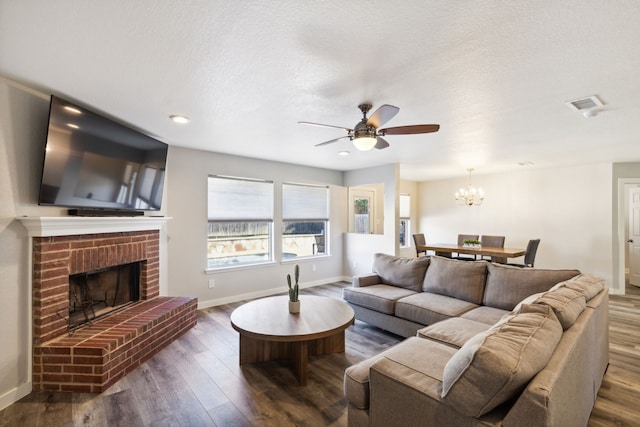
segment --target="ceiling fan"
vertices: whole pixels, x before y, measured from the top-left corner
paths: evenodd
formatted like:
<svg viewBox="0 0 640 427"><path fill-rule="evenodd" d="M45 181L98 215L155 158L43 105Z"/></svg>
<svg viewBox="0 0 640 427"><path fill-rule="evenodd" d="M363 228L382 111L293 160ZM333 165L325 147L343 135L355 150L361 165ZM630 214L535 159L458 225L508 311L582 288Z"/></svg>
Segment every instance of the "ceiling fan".
<svg viewBox="0 0 640 427"><path fill-rule="evenodd" d="M367 114L373 106L367 103L363 103L357 107L363 112L363 118L353 128L303 121L297 122L302 124L343 129L347 131L347 135L317 144L315 146L321 146L333 143L343 139L349 138L358 150L367 151L373 148L382 149L389 147L389 143L382 137L388 135L396 135L419 134L437 132L440 127L438 124L427 124L391 127L380 129L378 128L390 120L399 112L399 108L391 105L385 104L381 106L367 119Z"/></svg>

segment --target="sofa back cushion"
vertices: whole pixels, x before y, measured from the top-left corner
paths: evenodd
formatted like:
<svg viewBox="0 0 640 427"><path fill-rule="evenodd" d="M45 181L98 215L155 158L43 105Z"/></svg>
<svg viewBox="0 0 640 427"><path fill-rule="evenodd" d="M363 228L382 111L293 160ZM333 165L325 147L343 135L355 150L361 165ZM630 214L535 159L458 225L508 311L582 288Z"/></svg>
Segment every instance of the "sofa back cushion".
<svg viewBox="0 0 640 427"><path fill-rule="evenodd" d="M547 305L551 307L562 326L564 330L570 328L575 322L586 306L586 299L581 293L573 289L564 287L543 293L534 303Z"/></svg>
<svg viewBox="0 0 640 427"><path fill-rule="evenodd" d="M513 310L516 305L525 298L533 294L546 291L558 283L567 280L581 273L577 270L552 270L532 268L523 268L493 263L488 264L488 273L487 277L483 303L484 305L507 310Z"/></svg>
<svg viewBox="0 0 640 427"><path fill-rule="evenodd" d="M477 335L465 343L446 364L443 372L442 395L443 400L458 411L470 417L479 417L516 396L536 374L546 366L562 336L563 330L552 309L544 304L523 305L520 312L497 327Z"/></svg>
<svg viewBox="0 0 640 427"><path fill-rule="evenodd" d="M589 301L604 289L604 279L600 277L590 274L581 274L568 280L557 284L552 289L552 290L564 287L575 290L583 294L587 302Z"/></svg>
<svg viewBox="0 0 640 427"><path fill-rule="evenodd" d="M391 285L420 292L425 273L429 264L429 258L409 258L397 257L380 253L374 254L373 270L381 279L383 284Z"/></svg>
<svg viewBox="0 0 640 427"><path fill-rule="evenodd" d="M429 268L427 269L422 290L428 292L448 296L470 302L476 304L482 304L483 295L485 288L485 284L487 273L487 262L484 261L476 262L457 260L436 256L432 256Z"/></svg>

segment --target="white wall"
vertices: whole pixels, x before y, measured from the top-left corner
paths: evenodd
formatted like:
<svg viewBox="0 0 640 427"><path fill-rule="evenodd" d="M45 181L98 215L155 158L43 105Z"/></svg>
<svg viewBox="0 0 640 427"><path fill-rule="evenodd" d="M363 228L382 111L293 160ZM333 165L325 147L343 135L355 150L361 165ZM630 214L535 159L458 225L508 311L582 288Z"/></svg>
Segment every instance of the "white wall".
<svg viewBox="0 0 640 427"><path fill-rule="evenodd" d="M384 234L367 234L346 233L345 238L345 262L344 267L346 275L351 276L371 273L372 267L373 254L378 252L394 255L398 254L399 248L398 226L397 221L399 205L398 197L399 191L399 165L393 164L344 172L344 183L346 187L384 183Z"/></svg>
<svg viewBox="0 0 640 427"><path fill-rule="evenodd" d="M198 297L200 308L286 291L286 274L292 273L295 263L300 264L300 283L302 287L332 282L343 278L343 236L346 230L346 190L342 185L342 172L300 166L176 147L170 147L167 171L168 176L166 191L168 216L173 218L168 222L168 294ZM281 183L288 182L330 185L330 218L328 256L275 263L256 267L245 267L206 273L207 257L207 177L214 174L273 180L275 189L275 214L274 229L281 229ZM215 280L215 288L208 288L209 279ZM279 253L280 242L276 242L275 254Z"/></svg>
<svg viewBox="0 0 640 427"><path fill-rule="evenodd" d="M399 255L405 257L411 258L416 256L415 246L413 241L412 234L418 233L419 199L418 182L405 180L400 180L399 194L408 194L410 197L410 229L407 238L411 246L404 248L399 248Z"/></svg>
<svg viewBox="0 0 640 427"><path fill-rule="evenodd" d="M31 389L30 368L31 364L30 353L31 349L29 340L31 323L30 300L30 279L28 275L30 258L28 233L16 217L25 215L42 216L59 215L60 209L38 207L37 202L43 149L46 133L49 99L41 95L17 88L0 78L0 278L0 340L2 347L0 354L0 409L29 393Z"/></svg>
<svg viewBox="0 0 640 427"><path fill-rule="evenodd" d="M596 274L604 278L610 287L612 282L612 168L611 164L597 164L556 169L529 169L525 171L495 175L473 175L472 180L474 186L483 188L487 195L481 206L457 206L453 197L454 191L467 184L467 178L419 183L419 231L425 233L427 242L438 243L455 243L458 233L506 235L505 246L525 248L529 239L540 238L541 242L537 254L535 265L542 268L577 268L584 272Z"/></svg>

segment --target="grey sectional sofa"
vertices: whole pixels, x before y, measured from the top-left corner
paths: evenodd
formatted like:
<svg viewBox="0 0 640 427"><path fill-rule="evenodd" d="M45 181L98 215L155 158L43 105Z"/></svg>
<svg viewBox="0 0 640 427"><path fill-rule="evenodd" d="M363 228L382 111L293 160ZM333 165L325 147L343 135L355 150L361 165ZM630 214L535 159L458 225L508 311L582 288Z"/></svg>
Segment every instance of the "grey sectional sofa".
<svg viewBox="0 0 640 427"><path fill-rule="evenodd" d="M409 259L376 254L374 258L374 274L354 278L353 287L344 290L344 299L354 308L356 318L409 338L373 357L350 367L345 372L345 394L348 400L348 426L582 426L586 425L608 363L608 292L601 278L574 270L524 269L481 261L470 262L437 257Z"/></svg>

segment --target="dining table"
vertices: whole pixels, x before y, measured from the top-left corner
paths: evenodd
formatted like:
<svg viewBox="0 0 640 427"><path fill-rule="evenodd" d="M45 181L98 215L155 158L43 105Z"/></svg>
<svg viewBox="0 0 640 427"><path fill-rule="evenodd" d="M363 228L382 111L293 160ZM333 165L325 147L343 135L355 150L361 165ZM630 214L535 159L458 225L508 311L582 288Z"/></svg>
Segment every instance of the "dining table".
<svg viewBox="0 0 640 427"><path fill-rule="evenodd" d="M451 253L466 254L497 257L504 258L514 258L524 256L526 252L526 249L514 248L493 247L487 246L474 246L440 243L435 244L417 245L418 251L431 251Z"/></svg>

